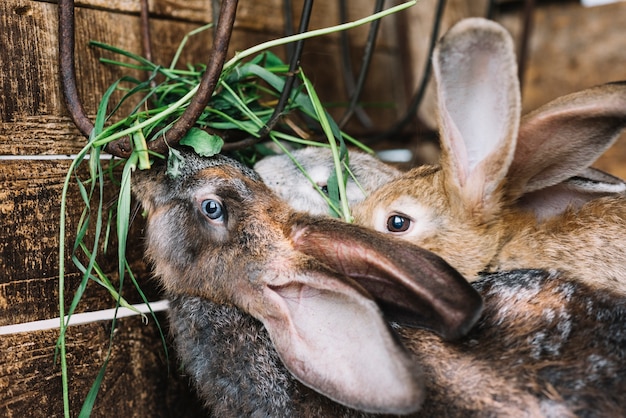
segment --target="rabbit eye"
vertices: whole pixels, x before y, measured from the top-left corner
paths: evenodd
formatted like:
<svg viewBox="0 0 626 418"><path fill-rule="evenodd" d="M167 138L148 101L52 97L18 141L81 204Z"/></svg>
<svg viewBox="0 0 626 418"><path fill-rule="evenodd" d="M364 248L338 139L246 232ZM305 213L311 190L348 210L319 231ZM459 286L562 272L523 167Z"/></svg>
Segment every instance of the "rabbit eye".
<svg viewBox="0 0 626 418"><path fill-rule="evenodd" d="M411 223L411 220L405 217L398 215L393 215L388 218L387 223L387 227L388 231L393 232L403 232L407 231Z"/></svg>
<svg viewBox="0 0 626 418"><path fill-rule="evenodd" d="M209 199L202 201L201 206L203 212L209 219L219 221L223 220L224 216L224 211L222 206L220 202L212 199Z"/></svg>
<svg viewBox="0 0 626 418"><path fill-rule="evenodd" d="M327 195L328 195L328 188L327 184L319 184L318 182L318 186L323 193Z"/></svg>

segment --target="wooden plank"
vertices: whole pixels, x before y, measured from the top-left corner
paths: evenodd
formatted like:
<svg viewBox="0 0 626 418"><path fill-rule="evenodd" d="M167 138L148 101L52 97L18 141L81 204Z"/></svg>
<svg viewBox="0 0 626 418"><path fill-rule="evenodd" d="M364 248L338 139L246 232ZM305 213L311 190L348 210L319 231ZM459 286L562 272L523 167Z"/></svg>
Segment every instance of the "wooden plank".
<svg viewBox="0 0 626 418"><path fill-rule="evenodd" d="M148 0L150 15L166 18L170 20L186 20L192 22L202 22L207 23L212 20L211 9L211 2L204 0ZM115 12L135 14L140 14L140 2L136 0L76 0L74 5L78 8L92 8ZM46 0L34 0L36 1L58 3L54 0L50 1ZM28 6L20 6L25 10Z"/></svg>
<svg viewBox="0 0 626 418"><path fill-rule="evenodd" d="M3 281L10 280L27 279L32 277L32 272L37 272L42 277L53 277L58 271L57 254L62 186L69 166L69 160L35 161L7 161L0 163L0 211L3 221L0 227L0 277ZM68 192L66 254L71 249L76 232L73 228L77 224L83 209L78 187L74 185ZM108 191L104 199L113 199L115 191L105 185ZM142 252L131 245L131 256L140 256ZM107 270L116 265L117 260L103 265ZM84 170L81 175L86 179ZM109 252L109 256L116 254Z"/></svg>
<svg viewBox="0 0 626 418"><path fill-rule="evenodd" d="M131 416L162 417L191 417L204 415L186 379L180 376L175 355L169 347L169 359L167 358L157 329L153 319L145 326L138 317L120 319L115 335L113 352L91 417ZM63 415L60 366L54 362L55 346L59 330L51 330L4 336L0 337L0 415L4 417L59 417ZM111 326L109 321L69 327L67 337L68 369L70 381L70 403L73 416L77 416L85 397L101 367L106 356ZM160 322L165 323L163 315L160 315Z"/></svg>
<svg viewBox="0 0 626 418"><path fill-rule="evenodd" d="M236 30L259 32L270 34L275 37L283 35L284 21L284 9L282 0L266 0L262 2L239 2L237 10ZM213 19L211 1L207 0L149 0L149 11L151 17L167 19L169 21L181 20L198 23L210 23ZM333 0L317 0L314 5L310 21L310 29L316 29L339 24L339 7L337 2ZM77 0L75 4L77 8L91 8L111 12L118 12L136 15L140 13L140 3L136 0ZM348 20L354 20L370 15L374 11L375 0L361 0L357 2L348 2L347 7ZM292 1L291 8L295 27L298 24L304 0ZM367 35L367 27L352 31L357 35L358 43L363 44ZM389 31L387 35L381 37L383 44L394 43L395 33ZM19 5L20 13L25 14L29 12L28 6ZM389 23L388 28L394 28L395 24Z"/></svg>
<svg viewBox="0 0 626 418"><path fill-rule="evenodd" d="M70 164L68 160L33 161L5 160L0 163L0 259L0 325L6 325L58 316L58 255L61 194L64 179ZM66 265L67 273L66 304L70 303L74 292L80 282L80 274L69 258L76 234L76 225L84 207L75 185L69 189L67 211ZM149 278L146 267L142 261L143 247L140 233L143 223L139 216L133 224L127 253L144 291L152 298L157 298L156 286ZM113 307L111 296L103 289L92 282L78 311ZM101 266L115 283L117 264L116 243L112 240L109 250L97 259ZM142 300L132 289L131 283L127 281L124 295L133 304ZM108 190L105 198L107 202L112 200L116 192L109 184L104 186ZM84 168L80 174L86 179Z"/></svg>
<svg viewBox="0 0 626 418"><path fill-rule="evenodd" d="M529 60L525 77L523 96L524 111L530 111L555 98L566 94L602 83L624 79L625 75L623 69L626 65L626 37L623 22L626 15L626 3L622 2L603 6L586 8L577 3L559 4L547 4L535 9L532 37L529 44ZM519 40L521 33L519 13L501 16L500 21Z"/></svg>
<svg viewBox="0 0 626 418"><path fill-rule="evenodd" d="M34 133L26 127L34 124L40 125L35 132L41 133L29 142L38 142L49 130L52 137L49 141L80 142L72 147L75 151L83 139L75 137L60 95L56 32L56 5L45 3L33 3L29 14L15 18L13 1L0 3L0 13L6 37L0 56L4 66L0 79L4 93L0 98L0 119L4 124L1 129L0 142L10 147L6 151L0 147L1 155L17 149L10 143L18 141L8 137L14 130L23 136ZM120 57L88 45L91 39L117 46L132 52L141 54L139 19L135 16L78 8L76 12L76 67L79 93L88 114L94 115L101 97L112 82L125 75L143 77L141 73L98 63L100 57L120 59ZM198 25L182 22L173 22L157 19L153 21L154 43L154 53L161 63L169 64L183 36ZM191 40L181 57L181 63L191 62L195 56L207 57L211 44L201 37ZM69 147L66 143L57 150L41 147L43 152L62 153ZM111 30L111 21L116 21L117 32ZM5 124L14 121L16 126ZM36 121L43 116L41 123Z"/></svg>

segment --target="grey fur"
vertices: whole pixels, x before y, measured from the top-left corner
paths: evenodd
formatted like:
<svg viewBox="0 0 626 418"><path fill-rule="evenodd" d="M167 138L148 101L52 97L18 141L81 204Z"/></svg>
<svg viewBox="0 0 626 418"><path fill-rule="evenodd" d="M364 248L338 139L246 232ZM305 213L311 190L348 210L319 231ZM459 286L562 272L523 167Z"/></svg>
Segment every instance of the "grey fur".
<svg viewBox="0 0 626 418"><path fill-rule="evenodd" d="M626 319L626 299L609 293L598 291L554 273L535 270L520 270L484 275L472 285L484 296L485 310L475 329L464 339L455 343L446 343L428 331L397 328L403 340L416 354L416 358L422 365L428 379L426 400L418 416L478 416L521 416L539 411L545 416L616 417L626 413ZM232 306L221 306L200 298L175 296L171 300L170 319L178 353L187 371L196 383L198 391L209 407L212 416L367 416L333 403L297 382L282 365L263 327L259 322ZM458 375L447 375L452 370Z"/></svg>

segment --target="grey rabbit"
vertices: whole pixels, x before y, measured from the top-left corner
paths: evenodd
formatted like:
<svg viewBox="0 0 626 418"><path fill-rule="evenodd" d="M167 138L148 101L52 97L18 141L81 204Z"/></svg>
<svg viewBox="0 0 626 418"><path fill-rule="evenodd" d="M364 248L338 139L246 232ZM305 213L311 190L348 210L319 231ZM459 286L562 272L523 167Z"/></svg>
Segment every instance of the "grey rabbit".
<svg viewBox="0 0 626 418"><path fill-rule="evenodd" d="M484 274L471 285L439 257L416 246L375 231L329 218L295 211L269 189L254 171L227 157L201 158L187 152L181 174L173 179L160 166L135 174L133 190L147 212L146 253L169 300L171 331L182 364L194 382L210 416L334 417L379 414L430 416L617 416L626 414L626 299L618 294L596 290L561 273L529 270Z"/></svg>
<svg viewBox="0 0 626 418"><path fill-rule="evenodd" d="M294 159L305 169L311 180L307 178L288 155L282 154L264 157L254 165L254 169L274 192L290 203L293 208L313 214L318 214L322 215L330 213L328 204L311 182L323 190L327 185L328 179L335 169L330 148L319 146L309 146L291 152ZM402 172L391 165L384 163L373 155L355 149L349 151L349 167L355 177L348 176L346 190L349 207L361 201L370 193L400 174Z"/></svg>

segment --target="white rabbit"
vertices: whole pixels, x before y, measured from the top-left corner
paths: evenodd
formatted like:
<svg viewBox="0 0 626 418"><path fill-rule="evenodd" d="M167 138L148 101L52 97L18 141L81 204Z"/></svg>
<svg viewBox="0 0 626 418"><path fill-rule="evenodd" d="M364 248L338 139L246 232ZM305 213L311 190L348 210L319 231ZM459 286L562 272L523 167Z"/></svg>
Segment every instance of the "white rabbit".
<svg viewBox="0 0 626 418"><path fill-rule="evenodd" d="M448 32L437 46L433 60L439 105L439 119L442 156L440 165L417 167L392 180L353 208L355 222L402 238L439 254L471 281L476 279L479 272L526 268L560 269L594 285L626 291L626 198L623 181L588 167L617 137L626 124L626 83L607 84L560 98L520 119L520 97L513 44L509 34L499 24L478 18L462 20Z"/></svg>
<svg viewBox="0 0 626 418"><path fill-rule="evenodd" d="M285 154L264 157L255 164L254 169L271 189L290 204L294 209L322 215L331 213L328 204L313 184L306 177L289 156ZM364 199L366 195L399 174L399 170L381 161L371 154L355 150L349 150L349 168L356 180L348 174L346 189L348 200L348 205L351 206ZM327 191L327 181L335 169L331 150L325 147L312 146L292 151L292 155L305 170L315 185L323 191Z"/></svg>
<svg viewBox="0 0 626 418"><path fill-rule="evenodd" d="M212 416L341 417L364 416L366 412L423 416L487 416L510 417L623 416L626 412L626 301L624 296L597 290L559 274L540 271L517 271L486 275L471 285L438 256L384 234L324 216L315 217L292 209L268 188L253 171L226 157L201 158L185 153L185 162L178 177L166 176L163 166L137 173L133 189L148 214L146 230L147 255L170 301L170 327L180 359ZM393 320L395 331L386 324Z"/></svg>

